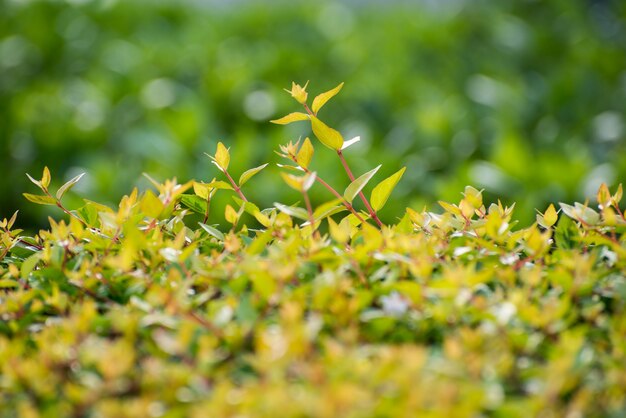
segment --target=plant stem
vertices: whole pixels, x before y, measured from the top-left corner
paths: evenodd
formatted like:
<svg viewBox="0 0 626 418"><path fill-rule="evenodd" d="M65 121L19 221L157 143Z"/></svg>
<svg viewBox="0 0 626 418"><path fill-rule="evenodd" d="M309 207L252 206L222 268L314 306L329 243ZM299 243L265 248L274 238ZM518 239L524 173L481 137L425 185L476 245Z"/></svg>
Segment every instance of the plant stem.
<svg viewBox="0 0 626 418"><path fill-rule="evenodd" d="M234 189L238 194L241 198L242 200L247 202L248 200L245 196L241 190L241 189L235 182L228 172L227 170L223 170L224 173L230 182Z"/></svg>
<svg viewBox="0 0 626 418"><path fill-rule="evenodd" d="M376 213L371 206L369 202L365 196L362 191L359 191L359 195L361 199L366 207L371 217L372 217L379 227L383 227L383 224L378 217ZM355 177L350 169L348 164L341 150L337 150L337 153L347 174L351 181L355 181Z"/></svg>
<svg viewBox="0 0 626 418"><path fill-rule="evenodd" d="M349 202L341 195L331 186L317 175L316 176L316 181L318 182L328 190L336 197L341 200L341 202L348 210L354 214L357 219L361 222L365 222L365 221ZM304 173L311 173L308 169L299 165L295 156L292 156L292 160L301 168L306 172Z"/></svg>
<svg viewBox="0 0 626 418"><path fill-rule="evenodd" d="M381 229L383 225L376 213L372 208L369 203L364 194L360 190L359 195L361 199L365 205L371 217L377 224ZM346 200L327 184L326 184L318 177L316 178L323 184L325 184L327 188L343 201L345 206L354 213L361 222L363 222L363 220L357 213L349 202L345 201ZM345 169L351 181L354 181L355 179L343 155L341 150L337 150L337 154L338 154ZM303 105L307 113L312 116L317 116L309 107L305 102Z"/></svg>

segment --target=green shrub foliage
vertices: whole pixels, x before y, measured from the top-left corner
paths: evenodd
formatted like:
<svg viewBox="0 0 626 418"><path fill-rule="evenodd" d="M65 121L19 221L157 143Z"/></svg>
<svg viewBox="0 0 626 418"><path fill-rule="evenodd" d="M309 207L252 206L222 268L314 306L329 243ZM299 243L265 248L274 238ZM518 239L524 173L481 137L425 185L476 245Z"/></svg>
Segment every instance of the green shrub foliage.
<svg viewBox="0 0 626 418"><path fill-rule="evenodd" d="M221 143L210 157L218 172L213 181L155 182L153 190L129 193L114 209L86 199L80 208L68 209L61 200L81 176L52 191L49 169L35 183L41 193L24 195L33 203L57 206L66 215L32 237L13 227L18 213L0 223L0 416L189 417L331 417L622 416L626 410L626 279L626 220L619 206L623 188L611 192L604 184L597 193L597 204L560 204L560 215L552 204L526 229L516 228L512 207L483 203L482 192L468 185L457 204L441 202L441 213L406 208L394 224L384 224L378 216L405 170L377 179L377 167L365 173L353 173L343 152L359 140L346 140L317 114L342 86L308 100L306 88L295 84L289 92L304 109L274 121L278 123L310 123L314 137L280 147L282 177L277 183L293 189L297 200L261 210L244 193L266 164L236 175L229 171L231 151ZM314 150L319 139L318 152L330 154L352 182L340 192L315 171ZM211 202L216 193L232 193L232 201L223 210L227 225L212 224ZM329 196L326 203L313 207L309 194Z"/></svg>

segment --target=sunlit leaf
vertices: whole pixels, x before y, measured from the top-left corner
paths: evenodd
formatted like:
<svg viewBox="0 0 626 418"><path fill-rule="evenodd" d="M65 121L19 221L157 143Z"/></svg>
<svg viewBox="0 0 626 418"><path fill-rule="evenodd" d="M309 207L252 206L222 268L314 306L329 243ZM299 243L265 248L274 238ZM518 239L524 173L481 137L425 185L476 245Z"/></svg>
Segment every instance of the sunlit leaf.
<svg viewBox="0 0 626 418"><path fill-rule="evenodd" d="M301 167L308 168L309 165L314 153L314 148L308 136L304 141L297 154L296 157L297 162Z"/></svg>
<svg viewBox="0 0 626 418"><path fill-rule="evenodd" d="M372 190L371 199L371 204L372 208L376 211L380 210L385 204L393 190L401 178L407 167L404 167L380 183Z"/></svg>
<svg viewBox="0 0 626 418"><path fill-rule="evenodd" d="M280 203L275 202L274 205L277 209L286 214L292 217L295 217L304 220L308 221L309 217L307 211L301 207L297 207L284 205Z"/></svg>
<svg viewBox="0 0 626 418"><path fill-rule="evenodd" d="M350 183L346 189L343 196L348 202L352 202L357 195L367 184L376 173L380 169L381 165L378 165L377 167L365 173Z"/></svg>
<svg viewBox="0 0 626 418"><path fill-rule="evenodd" d="M228 169L230 158L229 150L224 146L222 142L218 142L216 152L214 158L213 156L214 161L218 167L224 171Z"/></svg>
<svg viewBox="0 0 626 418"><path fill-rule="evenodd" d="M23 193L23 196L28 200L32 202L37 204L48 205L56 205L57 200L50 196L44 195L36 195L27 193Z"/></svg>
<svg viewBox="0 0 626 418"><path fill-rule="evenodd" d="M241 175L239 180L238 185L241 186L244 184L251 178L265 168L268 164L269 163L267 163L260 166L250 169L246 171Z"/></svg>
<svg viewBox="0 0 626 418"><path fill-rule="evenodd" d="M77 183L78 183L85 174L86 173L82 173L74 177L64 184L59 188L56 194L57 199L61 199L67 191L68 191Z"/></svg>
<svg viewBox="0 0 626 418"><path fill-rule="evenodd" d="M341 150L343 143L343 138L340 133L336 130L328 126L323 122L316 117L312 115L311 120L312 128L313 132L318 139L326 146L334 150Z"/></svg>
<svg viewBox="0 0 626 418"><path fill-rule="evenodd" d="M45 166L43 170L43 176L42 174L41 184L43 188L47 189L50 183L51 179L51 175L49 170L47 166Z"/></svg>
<svg viewBox="0 0 626 418"><path fill-rule="evenodd" d="M337 94L343 87L344 83L343 82L334 88L315 97L313 101L311 109L313 113L317 114L319 110L323 107L325 103Z"/></svg>
<svg viewBox="0 0 626 418"><path fill-rule="evenodd" d="M274 120L269 121L276 124L284 125L299 121L304 121L309 120L309 116L307 114L300 112L293 112L281 118Z"/></svg>

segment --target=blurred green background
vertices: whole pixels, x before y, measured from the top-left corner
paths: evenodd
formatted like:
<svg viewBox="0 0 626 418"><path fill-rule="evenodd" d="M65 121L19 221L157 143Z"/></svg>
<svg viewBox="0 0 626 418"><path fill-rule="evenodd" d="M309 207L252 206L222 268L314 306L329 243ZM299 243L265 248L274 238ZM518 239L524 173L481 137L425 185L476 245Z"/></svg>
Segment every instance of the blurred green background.
<svg viewBox="0 0 626 418"><path fill-rule="evenodd" d="M516 201L523 222L532 222L535 208L544 209L549 202L580 200L593 194L601 181L614 185L626 178L625 120L626 98L626 1L482 1L460 0L369 1L140 1L90 0L56 1L0 0L0 217L21 209L20 227L41 226L48 210L26 202L20 193L35 191L23 173L39 177L44 164L52 170L54 187L84 170L87 174L67 199L71 208L81 206L78 195L113 205L134 187L148 188L143 171L160 180L176 176L181 182L193 178L207 181L218 174L203 152L213 153L218 139L231 146L233 174L265 162L281 162L273 152L279 144L309 134L306 124L295 124L285 128L266 122L297 109L297 105L282 89L294 80L302 84L310 79L310 97L345 80L344 89L320 114L326 122L340 130L346 139L359 134L363 140L346 153L357 175L382 162L378 180L407 164L407 172L381 217L392 221L405 206L436 208L436 199L457 200L466 183L485 189L487 200ZM245 192L261 206L296 200L283 187L274 167L250 181ZM341 190L348 182L334 154L318 145L313 167ZM323 188L315 196L318 202L327 197Z"/></svg>

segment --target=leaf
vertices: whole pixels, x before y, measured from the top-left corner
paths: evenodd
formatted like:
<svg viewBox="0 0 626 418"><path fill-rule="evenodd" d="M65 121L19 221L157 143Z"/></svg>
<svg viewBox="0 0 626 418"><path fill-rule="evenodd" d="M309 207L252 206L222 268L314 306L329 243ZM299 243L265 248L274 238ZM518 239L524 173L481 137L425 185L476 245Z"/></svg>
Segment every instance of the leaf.
<svg viewBox="0 0 626 418"><path fill-rule="evenodd" d="M193 186L194 194L198 196L205 200L208 199L212 188L208 187L205 183L195 182L194 180Z"/></svg>
<svg viewBox="0 0 626 418"><path fill-rule="evenodd" d="M296 157L297 162L301 167L308 168L309 165L314 153L314 148L308 136L304 141L297 154Z"/></svg>
<svg viewBox="0 0 626 418"><path fill-rule="evenodd" d="M203 223L199 222L200 227L203 229L210 235L216 238L221 241L224 241L224 237L223 233L214 227Z"/></svg>
<svg viewBox="0 0 626 418"><path fill-rule="evenodd" d="M17 211L15 211L11 218L9 220L6 227L10 230L12 227L17 218L17 217L19 210Z"/></svg>
<svg viewBox="0 0 626 418"><path fill-rule="evenodd" d="M316 177L317 177L316 172L308 172L303 178L303 182L302 187L304 192L308 191L313 185L315 183Z"/></svg>
<svg viewBox="0 0 626 418"><path fill-rule="evenodd" d="M35 253L24 260L21 266L20 274L23 279L27 279L38 263L42 255L41 253Z"/></svg>
<svg viewBox="0 0 626 418"><path fill-rule="evenodd" d="M331 217L328 217L329 228L329 232L332 238L337 242L341 244L344 244L348 242L350 238L352 228L346 216L338 225Z"/></svg>
<svg viewBox="0 0 626 418"><path fill-rule="evenodd" d="M193 211L200 214L205 214L207 209L207 203L206 199L201 197L202 196L187 194L183 194L181 197L180 202L187 207Z"/></svg>
<svg viewBox="0 0 626 418"><path fill-rule="evenodd" d="M214 160L220 169L221 168L225 172L228 168L230 160L230 155L228 149L224 146L222 142L218 142L217 147L216 153L214 157Z"/></svg>
<svg viewBox="0 0 626 418"><path fill-rule="evenodd" d="M602 183L599 188L596 195L597 203L599 204L599 208L602 209L610 205L611 203L611 197L612 197L606 184L607 183Z"/></svg>
<svg viewBox="0 0 626 418"><path fill-rule="evenodd" d="M226 221L232 224L236 224L238 221L239 216L237 212L231 205L227 204L225 208L225 217Z"/></svg>
<svg viewBox="0 0 626 418"><path fill-rule="evenodd" d="M304 220L308 221L309 219L307 211L305 209L298 207L284 205L276 202L274 206L282 212L292 217L295 217Z"/></svg>
<svg viewBox="0 0 626 418"><path fill-rule="evenodd" d="M371 205L374 211L378 211L384 206L393 190L401 178L407 167L404 167L377 185L373 190L371 196Z"/></svg>
<svg viewBox="0 0 626 418"><path fill-rule="evenodd" d="M41 184L43 187L43 188L47 189L50 183L51 179L51 175L49 170L47 166L45 166L43 170L43 176L42 174Z"/></svg>
<svg viewBox="0 0 626 418"><path fill-rule="evenodd" d="M482 191L479 191L470 185L466 186L463 194L468 203L475 209L479 209L483 203L482 195Z"/></svg>
<svg viewBox="0 0 626 418"><path fill-rule="evenodd" d="M292 188L297 191L302 192L303 190L303 177L296 176L294 175L281 172L281 176L286 183Z"/></svg>
<svg viewBox="0 0 626 418"><path fill-rule="evenodd" d="M271 223L270 219L263 213L261 211L258 206L257 206L251 202L245 201L238 198L234 198L235 202L239 205L243 207L244 211L255 217L255 219L265 227L269 227Z"/></svg>
<svg viewBox="0 0 626 418"><path fill-rule="evenodd" d="M360 141L361 139L360 135L355 137L347 141L345 141L342 147L342 150L344 150L348 148L350 146Z"/></svg>
<svg viewBox="0 0 626 418"><path fill-rule="evenodd" d="M43 187L40 181L36 180L31 176L30 176L27 172L26 175L32 183L33 183L38 187L41 189L43 189Z"/></svg>
<svg viewBox="0 0 626 418"><path fill-rule="evenodd" d="M251 178L265 168L268 164L268 163L262 165L248 170L243 173L240 177L238 185L241 186L244 184Z"/></svg>
<svg viewBox="0 0 626 418"><path fill-rule="evenodd" d="M44 195L36 195L27 193L23 193L23 196L28 200L34 203L44 205L56 205L57 202L53 197Z"/></svg>
<svg viewBox="0 0 626 418"><path fill-rule="evenodd" d="M300 112L293 112L281 118L274 120L269 121L276 124L284 125L299 121L304 121L309 119L309 116L307 114Z"/></svg>
<svg viewBox="0 0 626 418"><path fill-rule="evenodd" d="M147 190L142 198L140 203L140 207L143 213L152 218L158 218L161 213L163 212L164 206L163 202L150 190Z"/></svg>
<svg viewBox="0 0 626 418"><path fill-rule="evenodd" d="M81 173L70 180L61 186L58 190L56 194L57 199L61 200L65 193L71 189L85 174L86 173Z"/></svg>
<svg viewBox="0 0 626 418"><path fill-rule="evenodd" d="M347 209L341 204L342 200L340 199L335 199L324 203L318 206L314 211L314 217L316 220L320 220L326 217L342 211Z"/></svg>
<svg viewBox="0 0 626 418"><path fill-rule="evenodd" d="M445 211L454 215L461 216L462 214L461 209L457 206L444 201L438 201L438 203Z"/></svg>
<svg viewBox="0 0 626 418"><path fill-rule="evenodd" d="M209 183L204 184L208 188L219 189L234 190L232 186L228 183L224 181L219 180L217 181L213 181Z"/></svg>
<svg viewBox="0 0 626 418"><path fill-rule="evenodd" d="M326 146L334 150L341 150L343 143L343 138L340 133L336 130L330 127L325 124L315 116L311 116L312 129L317 138Z"/></svg>
<svg viewBox="0 0 626 418"><path fill-rule="evenodd" d="M322 106L323 107L325 103L337 94L342 88L344 84L342 81L338 86L326 92L320 94L314 98L312 105L312 110L316 115Z"/></svg>
<svg viewBox="0 0 626 418"><path fill-rule="evenodd" d="M558 214L553 204L550 204L550 205L543 215L543 220L545 224L546 225L541 225L548 227L548 228L552 226L557 222L558 218Z"/></svg>
<svg viewBox="0 0 626 418"><path fill-rule="evenodd" d="M376 173L380 169L381 165L367 172L356 179L347 187L343 195L346 200L351 203L359 192L360 192Z"/></svg>

